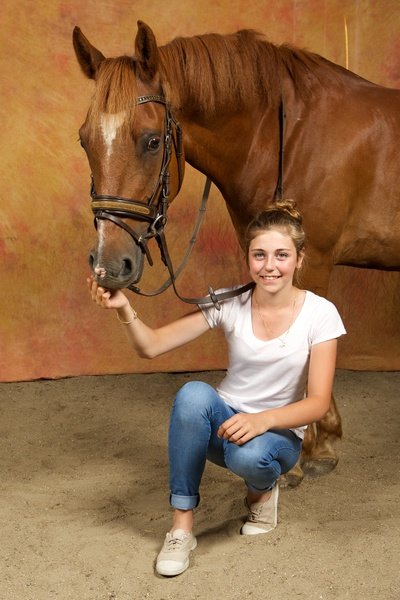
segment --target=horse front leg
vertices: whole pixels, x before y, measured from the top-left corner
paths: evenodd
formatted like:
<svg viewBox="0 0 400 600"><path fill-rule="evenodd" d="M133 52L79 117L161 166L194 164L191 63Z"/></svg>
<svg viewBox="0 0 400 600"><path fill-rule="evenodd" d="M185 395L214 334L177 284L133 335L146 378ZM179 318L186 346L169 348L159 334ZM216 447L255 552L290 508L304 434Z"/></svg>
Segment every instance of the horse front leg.
<svg viewBox="0 0 400 600"><path fill-rule="evenodd" d="M342 437L342 423L340 415L338 411L334 397L332 396L329 410L323 419L316 423L316 432L315 441L312 448L305 452L303 446L302 467L305 474L310 477L316 477L327 474L335 468L338 462L338 457L334 447L336 441Z"/></svg>
<svg viewBox="0 0 400 600"><path fill-rule="evenodd" d="M338 462L338 458L335 448L335 442L342 437L342 423L340 415L338 411L334 397L332 396L329 410L325 417L319 422L309 425L306 430L300 459L292 469L280 478L280 486L293 488L299 485L305 476L315 478L330 473L336 466Z"/></svg>
<svg viewBox="0 0 400 600"><path fill-rule="evenodd" d="M314 448L316 439L315 428L312 423L306 430L302 446L302 453L296 465L287 473L281 476L279 481L280 487L287 487L291 488L296 487L300 484L303 479L305 474L302 467L303 463L308 459L311 458Z"/></svg>

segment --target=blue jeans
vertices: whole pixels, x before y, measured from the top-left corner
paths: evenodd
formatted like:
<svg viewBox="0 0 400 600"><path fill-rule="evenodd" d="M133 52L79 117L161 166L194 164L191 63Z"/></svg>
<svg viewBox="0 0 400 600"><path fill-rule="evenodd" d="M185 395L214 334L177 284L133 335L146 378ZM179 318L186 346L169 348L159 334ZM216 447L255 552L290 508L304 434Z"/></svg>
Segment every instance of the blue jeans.
<svg viewBox="0 0 400 600"><path fill-rule="evenodd" d="M301 452L301 440L291 430L270 430L240 446L217 437L217 432L221 424L237 412L223 401L213 387L203 382L195 381L184 385L177 394L172 408L169 432L170 496L171 505L175 508L186 510L195 508L200 502L199 488L207 459L217 465L227 468L232 472L243 478L248 489L256 493L262 493L273 488L279 476L287 472L296 464Z"/></svg>

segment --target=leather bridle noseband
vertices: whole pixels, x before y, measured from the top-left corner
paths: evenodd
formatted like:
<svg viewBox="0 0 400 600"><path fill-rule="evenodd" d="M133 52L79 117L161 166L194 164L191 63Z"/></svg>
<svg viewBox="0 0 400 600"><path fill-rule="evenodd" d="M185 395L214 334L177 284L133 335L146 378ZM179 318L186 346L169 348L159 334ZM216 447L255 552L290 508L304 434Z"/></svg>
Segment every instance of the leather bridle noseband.
<svg viewBox="0 0 400 600"><path fill-rule="evenodd" d="M174 119L169 105L165 97L161 95L145 95L137 98L136 105L152 102L160 103L165 106L165 123L163 153L161 168L155 188L151 196L145 201L106 194L96 194L93 177L91 175L91 186L92 210L95 216L95 225L97 229L97 220L109 220L126 231L134 240L146 256L150 265L154 264L147 244L149 239L155 238L160 249L162 260L169 272L169 279L156 291L148 293L143 292L137 287L132 284L127 288L138 294L146 296L158 295L172 285L177 296L184 302L199 305L212 303L219 310L221 301L237 296L253 288L255 284L251 282L232 290L217 293L209 286L209 296L194 298L187 298L180 295L175 284L176 279L185 266L195 242L205 213L211 182L207 177L198 218L185 255L178 269L174 270L170 257L164 233L164 229L167 221L167 211L170 199L170 177L169 168L173 150L176 158L178 170L178 185L174 197L179 193L183 180L184 164L182 130L178 122ZM282 99L279 109L279 165L278 180L274 199L283 197L283 167L284 135L286 115ZM150 224L146 233L139 234L121 219L145 220Z"/></svg>

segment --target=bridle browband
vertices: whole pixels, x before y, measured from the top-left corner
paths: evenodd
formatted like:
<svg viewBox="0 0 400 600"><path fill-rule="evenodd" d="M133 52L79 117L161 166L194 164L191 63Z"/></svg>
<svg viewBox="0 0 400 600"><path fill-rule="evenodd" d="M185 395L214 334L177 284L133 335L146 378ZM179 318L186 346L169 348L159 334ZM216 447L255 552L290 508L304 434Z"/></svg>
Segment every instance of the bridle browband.
<svg viewBox="0 0 400 600"><path fill-rule="evenodd" d="M169 279L158 289L149 293L142 292L139 288L132 284L127 288L138 294L146 296L155 296L164 291L171 285L179 298L186 303L199 305L212 303L219 311L221 301L237 296L253 288L255 282L250 282L233 290L216 293L210 286L208 296L195 298L188 298L181 296L176 287L175 282L188 260L204 217L211 184L211 180L207 178L198 217L189 244L188 248L178 269L174 270L167 246L164 230L167 220L167 211L170 199L170 192L169 183L170 177L169 168L173 149L176 157L178 169L178 186L174 198L179 191L183 182L184 164L182 130L178 122L174 119L169 105L165 97L161 95L146 95L136 98L136 105L152 102L160 103L165 106L165 125L163 155L160 172L153 194L145 201L106 194L96 194L93 177L91 175L91 186L92 210L95 216L95 228L99 219L108 220L125 230L134 240L146 256L150 265L154 264L147 244L149 239L155 238L159 246L162 260L169 272ZM286 116L282 99L279 110L279 164L278 181L274 197L283 198L283 157L285 120ZM147 221L149 225L147 232L139 235L135 230L122 220L124 218Z"/></svg>

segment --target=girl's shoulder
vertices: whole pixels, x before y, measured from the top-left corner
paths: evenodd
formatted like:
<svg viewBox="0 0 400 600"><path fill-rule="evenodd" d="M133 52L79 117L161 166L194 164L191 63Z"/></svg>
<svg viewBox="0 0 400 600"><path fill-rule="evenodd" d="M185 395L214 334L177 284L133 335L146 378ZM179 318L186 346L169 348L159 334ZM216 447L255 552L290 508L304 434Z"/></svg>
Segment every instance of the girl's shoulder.
<svg viewBox="0 0 400 600"><path fill-rule="evenodd" d="M305 302L305 312L303 322L308 322L308 327L311 340L315 343L343 335L346 333L340 314L334 303L327 299L307 290Z"/></svg>
<svg viewBox="0 0 400 600"><path fill-rule="evenodd" d="M245 313L251 306L251 296L252 290L249 290L220 302L219 308L211 304L204 305L200 307L209 324L214 327L224 324L232 325L239 316L241 314ZM216 294L234 291L243 286L238 285L228 288L221 288L216 291Z"/></svg>
<svg viewBox="0 0 400 600"><path fill-rule="evenodd" d="M305 299L305 303L313 310L319 308L328 310L332 310L332 308L336 309L335 305L331 301L324 297L320 296L309 290L305 290L306 295Z"/></svg>

